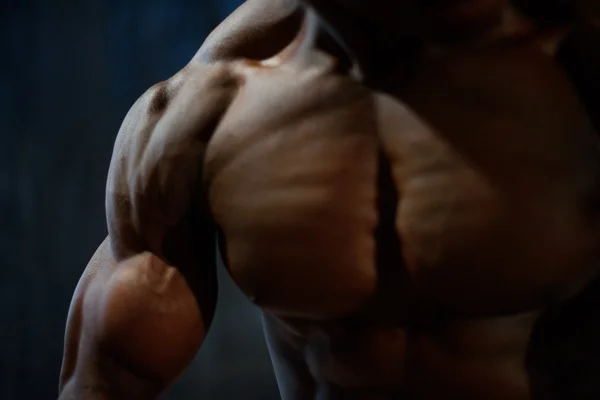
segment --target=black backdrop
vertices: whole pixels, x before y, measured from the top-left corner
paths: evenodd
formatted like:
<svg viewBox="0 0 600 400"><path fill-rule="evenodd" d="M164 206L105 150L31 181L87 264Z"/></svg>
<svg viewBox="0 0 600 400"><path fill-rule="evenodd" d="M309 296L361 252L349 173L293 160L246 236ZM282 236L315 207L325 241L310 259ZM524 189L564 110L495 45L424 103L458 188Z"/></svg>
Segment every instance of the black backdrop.
<svg viewBox="0 0 600 400"><path fill-rule="evenodd" d="M56 399L65 318L72 292L85 265L106 233L103 204L105 178L114 139L122 119L135 99L149 86L172 75L192 57L208 32L242 0L148 0L141 2L130 0L42 0L0 1L0 349L0 400ZM258 311L244 299L220 268L221 290L219 307L213 328L193 366L168 395L167 399L277 399L278 395L262 334Z"/></svg>

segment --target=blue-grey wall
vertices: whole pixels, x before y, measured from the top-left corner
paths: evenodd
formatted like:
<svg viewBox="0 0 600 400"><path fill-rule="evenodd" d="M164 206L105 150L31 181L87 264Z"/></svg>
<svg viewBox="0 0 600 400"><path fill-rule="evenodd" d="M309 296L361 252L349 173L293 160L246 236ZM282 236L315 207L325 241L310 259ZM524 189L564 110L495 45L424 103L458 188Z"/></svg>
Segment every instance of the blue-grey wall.
<svg viewBox="0 0 600 400"><path fill-rule="evenodd" d="M55 399L62 351L64 323L71 295L78 279L89 258L106 233L103 204L105 178L114 139L122 119L135 99L149 86L172 75L192 57L208 32L242 0L148 0L141 2L129 0L49 0L45 1L15 0L0 3L0 399ZM262 334L258 313L229 281L221 269L222 288L219 307L212 331L193 366L168 395L167 399L277 399L278 395Z"/></svg>

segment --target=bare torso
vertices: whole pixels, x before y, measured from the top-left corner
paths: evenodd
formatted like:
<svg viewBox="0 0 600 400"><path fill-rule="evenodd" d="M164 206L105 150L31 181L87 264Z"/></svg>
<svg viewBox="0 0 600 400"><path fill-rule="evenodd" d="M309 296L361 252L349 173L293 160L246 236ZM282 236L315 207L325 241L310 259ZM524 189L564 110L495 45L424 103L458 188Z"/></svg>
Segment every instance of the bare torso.
<svg viewBox="0 0 600 400"><path fill-rule="evenodd" d="M245 7L211 36L192 62L173 78L150 89L132 108L117 139L107 186L107 217L110 236L90 262L75 293L69 317L60 398L149 399L164 390L189 363L209 327L215 300L213 234L218 230L221 253L231 276L248 298L263 310L265 333L283 399L564 400L597 398L600 393L586 384L594 379L600 321L593 313L600 299L597 283L600 230L599 209L600 137L593 125L596 93L593 51L571 45L577 55L588 55L563 68L537 35L523 35L490 41L485 45L389 56L377 85L369 85L348 74L349 56L328 41L310 43L295 0L279 1L271 8L257 0Z"/></svg>
<svg viewBox="0 0 600 400"><path fill-rule="evenodd" d="M517 40L429 62L395 93L410 109L388 96L365 89L348 78L336 75L330 57L313 57L313 65L265 65L241 61L230 68L243 77L232 102L209 143L204 171L211 209L221 232L222 251L231 275L248 297L264 310L266 334L284 399L356 399L538 399L528 358L534 326L545 310L570 298L591 282L597 272L599 228L597 210L600 142L572 86L556 64L531 41Z"/></svg>

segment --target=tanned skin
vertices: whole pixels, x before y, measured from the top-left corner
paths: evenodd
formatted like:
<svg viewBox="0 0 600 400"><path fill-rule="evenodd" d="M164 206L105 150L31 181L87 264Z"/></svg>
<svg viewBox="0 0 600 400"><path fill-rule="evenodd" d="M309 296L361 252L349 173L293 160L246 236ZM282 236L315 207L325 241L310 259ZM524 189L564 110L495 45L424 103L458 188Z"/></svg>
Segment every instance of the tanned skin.
<svg viewBox="0 0 600 400"><path fill-rule="evenodd" d="M409 1L315 0L303 5L293 0L249 0L212 33L191 62L174 77L151 88L133 105L117 137L107 183L106 210L109 234L88 265L76 289L68 317L59 399L155 399L183 372L200 347L211 323L216 300L215 237L234 282L264 311L264 328L283 400L336 399L579 400L592 393L578 380L565 390L565 369L581 371L582 362L552 357L535 345L540 325L546 329L543 336L567 338L547 342L589 352L561 321L565 313L584 318L586 304L597 301L588 289L598 275L600 230L599 209L600 138L597 131L598 93L589 87L599 69L597 19L586 1L566 20L549 20L534 3L526 15L501 0L427 2Z"/></svg>

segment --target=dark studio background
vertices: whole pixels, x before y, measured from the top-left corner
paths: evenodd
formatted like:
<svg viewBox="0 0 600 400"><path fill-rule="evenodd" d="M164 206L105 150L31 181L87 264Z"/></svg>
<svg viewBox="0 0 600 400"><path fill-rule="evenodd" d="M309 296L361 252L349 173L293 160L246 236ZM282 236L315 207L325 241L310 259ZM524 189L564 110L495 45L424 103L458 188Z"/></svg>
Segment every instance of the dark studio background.
<svg viewBox="0 0 600 400"><path fill-rule="evenodd" d="M56 399L62 352L64 325L70 299L78 279L89 259L106 234L104 211L104 185L113 143L122 119L137 97L153 84L172 75L192 57L210 30L243 0L148 0L141 2L127 0L33 1L0 2L0 365L0 400ZM262 332L259 314L228 280L220 267L221 288L219 308L209 337L191 368L169 394L166 399L279 399Z"/></svg>

